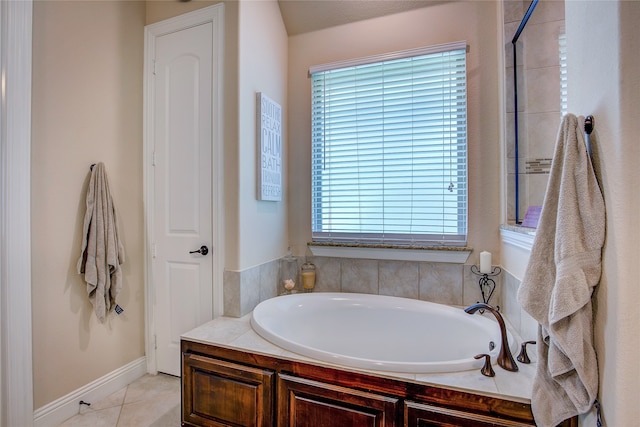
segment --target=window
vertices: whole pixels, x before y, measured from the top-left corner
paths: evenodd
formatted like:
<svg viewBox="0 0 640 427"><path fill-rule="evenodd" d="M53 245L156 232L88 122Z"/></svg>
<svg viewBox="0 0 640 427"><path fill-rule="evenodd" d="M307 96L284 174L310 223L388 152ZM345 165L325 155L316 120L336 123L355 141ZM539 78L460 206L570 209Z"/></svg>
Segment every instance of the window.
<svg viewBox="0 0 640 427"><path fill-rule="evenodd" d="M314 241L427 245L465 245L467 230L467 146L466 101L466 43L460 42L357 60L312 67L310 71L312 82L312 231Z"/></svg>

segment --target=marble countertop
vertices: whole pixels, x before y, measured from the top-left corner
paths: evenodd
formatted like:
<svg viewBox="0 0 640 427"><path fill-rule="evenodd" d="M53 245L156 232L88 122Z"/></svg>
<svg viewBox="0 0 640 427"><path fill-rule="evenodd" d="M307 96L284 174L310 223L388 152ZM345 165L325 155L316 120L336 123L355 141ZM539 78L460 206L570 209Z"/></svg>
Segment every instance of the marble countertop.
<svg viewBox="0 0 640 427"><path fill-rule="evenodd" d="M530 235L535 235L537 231L537 229L536 228L526 227L520 225L512 224L502 224L500 227L501 230L506 230L519 233Z"/></svg>
<svg viewBox="0 0 640 427"><path fill-rule="evenodd" d="M264 339L253 330L250 323L251 313L241 318L221 317L208 322L182 335L183 339L205 344L209 344L273 356L290 360L313 363L317 365L333 367L349 371L371 373L379 376L432 385L439 385L472 392L529 403L532 389L532 382L535 371L535 364L518 364L520 370L516 372L507 371L494 364L496 376L492 377L483 376L479 370L445 373L414 374L410 373L397 373L357 369L328 363L309 358L289 351L275 345Z"/></svg>

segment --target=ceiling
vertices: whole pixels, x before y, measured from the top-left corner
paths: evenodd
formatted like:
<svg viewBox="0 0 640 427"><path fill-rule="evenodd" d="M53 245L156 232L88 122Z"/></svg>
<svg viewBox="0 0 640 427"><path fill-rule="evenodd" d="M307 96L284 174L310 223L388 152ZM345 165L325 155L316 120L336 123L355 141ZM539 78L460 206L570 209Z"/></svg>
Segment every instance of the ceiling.
<svg viewBox="0 0 640 427"><path fill-rule="evenodd" d="M442 0L278 0L283 20L289 36L300 34L363 20L392 14L446 2Z"/></svg>

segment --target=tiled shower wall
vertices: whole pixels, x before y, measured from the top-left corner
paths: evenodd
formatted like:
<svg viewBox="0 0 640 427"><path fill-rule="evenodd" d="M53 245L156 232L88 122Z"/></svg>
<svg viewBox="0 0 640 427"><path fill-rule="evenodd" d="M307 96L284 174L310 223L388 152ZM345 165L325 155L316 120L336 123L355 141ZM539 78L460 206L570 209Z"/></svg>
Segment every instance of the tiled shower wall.
<svg viewBox="0 0 640 427"><path fill-rule="evenodd" d="M320 257L296 257L298 273L303 263L308 260L316 265L316 284L314 292L351 292L394 296L410 298L452 305L467 306L482 300L478 282L479 276L472 273L470 265L424 262L398 261ZM242 271L224 271L224 315L234 317L240 317L251 312L258 303L285 292L282 283L283 260L276 260ZM495 278L496 289L489 303L500 306L504 272ZM300 285L296 283L296 290L300 290Z"/></svg>
<svg viewBox="0 0 640 427"><path fill-rule="evenodd" d="M548 178L556 140L556 136L562 115L561 104L559 37L565 30L564 1L541 0L538 4L517 43L518 102L519 154L518 170L519 186L519 215L521 220L529 206L538 206L542 204ZM513 46L511 41L530 3L530 0L504 0L505 79L506 133L506 155L508 191L507 198L507 221L512 224L515 220L515 121L513 67Z"/></svg>

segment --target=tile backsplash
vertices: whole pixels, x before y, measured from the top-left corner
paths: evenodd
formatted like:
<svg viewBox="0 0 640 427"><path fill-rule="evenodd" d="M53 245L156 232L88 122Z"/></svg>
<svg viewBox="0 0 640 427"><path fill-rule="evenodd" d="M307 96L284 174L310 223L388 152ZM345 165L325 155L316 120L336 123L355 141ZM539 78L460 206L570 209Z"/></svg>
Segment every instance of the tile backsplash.
<svg viewBox="0 0 640 427"><path fill-rule="evenodd" d="M502 277L501 300L503 305L501 310L507 320L524 341L537 340L538 323L527 313L521 308L517 300L517 294L521 281L507 271L503 270ZM536 352L529 352L530 356Z"/></svg>
<svg viewBox="0 0 640 427"><path fill-rule="evenodd" d="M298 273L302 264L307 260L316 264L316 284L314 292L351 292L394 296L410 298L452 305L465 306L473 304L482 299L478 283L479 276L472 273L470 265L429 262L395 261L323 257L296 257ZM282 272L289 269L281 266L284 260L276 260L242 271L224 271L224 315L234 317L240 317L251 312L259 302L278 295L284 292ZM490 304L500 306L502 302L504 272L498 276L493 278L496 282L496 290L491 299ZM301 286L297 280L295 290L301 291Z"/></svg>

